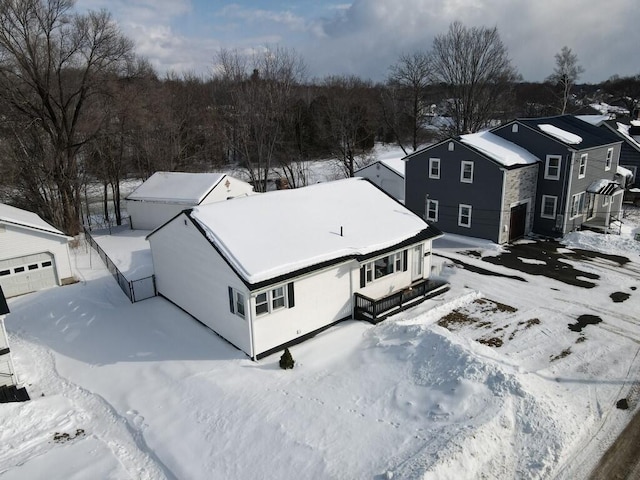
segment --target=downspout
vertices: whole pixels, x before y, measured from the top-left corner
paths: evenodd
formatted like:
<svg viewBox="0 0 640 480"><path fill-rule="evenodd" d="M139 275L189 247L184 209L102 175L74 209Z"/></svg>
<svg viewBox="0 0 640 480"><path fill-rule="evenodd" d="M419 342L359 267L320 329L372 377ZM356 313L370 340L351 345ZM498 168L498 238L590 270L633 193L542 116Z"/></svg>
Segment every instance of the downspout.
<svg viewBox="0 0 640 480"><path fill-rule="evenodd" d="M505 193L506 181L506 169L502 168L501 170L503 175L502 184L501 204L500 213L500 218L498 236L497 240L499 244L503 243L502 240L502 233L506 226L504 222L505 214L505 199L506 191ZM507 232L507 242L509 237Z"/></svg>
<svg viewBox="0 0 640 480"><path fill-rule="evenodd" d="M572 197L570 197L572 181L573 167L575 156L575 151L572 151L571 155L571 159L569 160L568 175L568 180L567 189L562 190L563 197L563 201L565 201L565 213L564 217L563 226L561 233L563 235L566 233L567 223L569 219L571 207L571 203L567 200Z"/></svg>
<svg viewBox="0 0 640 480"><path fill-rule="evenodd" d="M253 319L254 321L253 309L251 306L251 296L248 296L247 301L248 305L245 305L245 308L248 314L247 316L248 320L250 339L250 356L253 361L257 361L257 356L255 353L254 339L253 330Z"/></svg>

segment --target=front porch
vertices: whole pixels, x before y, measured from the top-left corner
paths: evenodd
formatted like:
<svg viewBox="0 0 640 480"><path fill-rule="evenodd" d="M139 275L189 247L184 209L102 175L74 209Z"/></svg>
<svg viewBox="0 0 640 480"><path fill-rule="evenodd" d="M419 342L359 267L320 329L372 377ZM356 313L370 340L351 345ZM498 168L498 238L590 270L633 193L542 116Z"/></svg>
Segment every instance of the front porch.
<svg viewBox="0 0 640 480"><path fill-rule="evenodd" d="M611 216L607 218L597 217L588 220L582 223L581 228L583 230L596 231L594 232L609 234L621 234L622 221L616 217Z"/></svg>
<svg viewBox="0 0 640 480"><path fill-rule="evenodd" d="M445 292L449 289L449 283L443 280L436 280L426 279L414 283L404 289L376 299L372 299L364 295L357 293L354 294L355 299L354 318L376 324L390 316L414 306L428 299Z"/></svg>

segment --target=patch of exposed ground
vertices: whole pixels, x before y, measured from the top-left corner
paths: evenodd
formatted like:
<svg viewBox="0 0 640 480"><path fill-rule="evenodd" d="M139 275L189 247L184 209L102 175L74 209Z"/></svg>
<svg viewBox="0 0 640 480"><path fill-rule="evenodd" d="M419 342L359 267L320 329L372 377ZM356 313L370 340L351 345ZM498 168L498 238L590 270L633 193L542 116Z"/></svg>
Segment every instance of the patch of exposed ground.
<svg viewBox="0 0 640 480"><path fill-rule="evenodd" d="M576 324L568 324L569 329L575 332L580 332L588 325L594 325L603 322L601 318L594 315L586 314L578 317Z"/></svg>
<svg viewBox="0 0 640 480"><path fill-rule="evenodd" d="M615 292L610 295L610 297L614 303L620 303L625 301L630 298L630 294L622 292Z"/></svg>
<svg viewBox="0 0 640 480"><path fill-rule="evenodd" d="M560 354L553 356L550 357L550 362L554 362L555 361L566 357L571 354L571 347L564 349Z"/></svg>

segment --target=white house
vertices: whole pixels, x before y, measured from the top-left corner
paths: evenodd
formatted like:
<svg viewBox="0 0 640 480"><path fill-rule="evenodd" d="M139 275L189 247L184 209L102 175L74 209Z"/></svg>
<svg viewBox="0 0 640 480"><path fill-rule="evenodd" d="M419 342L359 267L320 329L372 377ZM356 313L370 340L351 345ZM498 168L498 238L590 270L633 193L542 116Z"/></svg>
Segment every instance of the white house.
<svg viewBox="0 0 640 480"><path fill-rule="evenodd" d="M9 313L9 309L1 287L0 288L0 387L12 386L16 385L16 381L15 372L12 361L6 331L4 325L4 321L5 315Z"/></svg>
<svg viewBox="0 0 640 480"><path fill-rule="evenodd" d="M64 285L75 281L72 274L68 245L69 237L40 218L37 214L0 203L0 284L7 298L27 293L56 285Z"/></svg>
<svg viewBox="0 0 640 480"><path fill-rule="evenodd" d="M261 358L286 346L300 341L342 320L355 317L375 322L446 288L443 284L428 280L431 262L431 241L442 234L369 182L359 177L297 189L277 191L198 207L184 211L149 235L158 292L254 359Z"/></svg>
<svg viewBox="0 0 640 480"><path fill-rule="evenodd" d="M354 172L354 176L365 178L369 180L400 202L404 202L405 196L405 163L402 159L391 158L389 159L382 159L374 162Z"/></svg>
<svg viewBox="0 0 640 480"><path fill-rule="evenodd" d="M221 201L236 197L249 195L253 193L253 186L240 180L222 173L156 172L126 198L127 210L131 220L131 227L135 229L150 230L156 228L187 208Z"/></svg>

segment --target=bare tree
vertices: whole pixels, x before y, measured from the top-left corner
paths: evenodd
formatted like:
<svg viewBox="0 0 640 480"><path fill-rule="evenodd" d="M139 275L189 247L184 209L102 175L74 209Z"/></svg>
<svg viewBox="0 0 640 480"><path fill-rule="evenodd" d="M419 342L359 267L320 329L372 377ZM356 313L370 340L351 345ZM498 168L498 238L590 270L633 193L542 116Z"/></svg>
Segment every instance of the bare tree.
<svg viewBox="0 0 640 480"><path fill-rule="evenodd" d="M266 191L268 176L274 164L274 160L283 138L283 119L293 99L294 88L303 80L306 72L306 65L300 56L293 50L275 46L253 54L249 59L237 51L221 50L217 58L218 63L215 71L216 79L227 84L230 94L226 105L217 105L226 126L227 140L232 152L232 159L244 169L257 191Z"/></svg>
<svg viewBox="0 0 640 480"><path fill-rule="evenodd" d="M432 50L432 69L434 81L442 83L448 95L446 111L452 122L446 133L457 135L477 131L489 125L491 121L497 117L510 95L512 86L520 77L516 70L512 65L506 48L500 38L497 28L475 27L468 28L456 21L450 25L448 32L435 37Z"/></svg>
<svg viewBox="0 0 640 480"><path fill-rule="evenodd" d="M39 141L46 142L51 160L23 158L25 162L38 162L29 165L28 170L37 170L53 180L53 190L41 193L52 205L47 217L70 235L78 233L80 226L80 151L85 144L101 127L103 119L95 108L89 116L90 106L109 93L105 89L105 77L118 74L122 67L132 60L133 43L123 36L109 14L105 10L83 14L72 13L72 0L4 0L0 5L0 96L16 118L36 128L43 136Z"/></svg>
<svg viewBox="0 0 640 480"><path fill-rule="evenodd" d="M559 53L555 54L555 61L556 65L552 74L545 80L559 88L560 103L561 105L560 111L562 115L566 113L572 89L576 82L584 71L583 67L579 64L577 54L573 53L571 49L564 45Z"/></svg>
<svg viewBox="0 0 640 480"><path fill-rule="evenodd" d="M429 54L422 52L415 52L411 54L402 54L396 63L390 67L390 72L387 84L387 101L383 102L384 109L383 113L385 121L392 131L404 153L408 153L403 144L401 131L403 118L407 118L411 129L410 134L412 151L417 151L418 146L422 141L420 133L430 111L426 100L428 87L431 82L431 64Z"/></svg>

